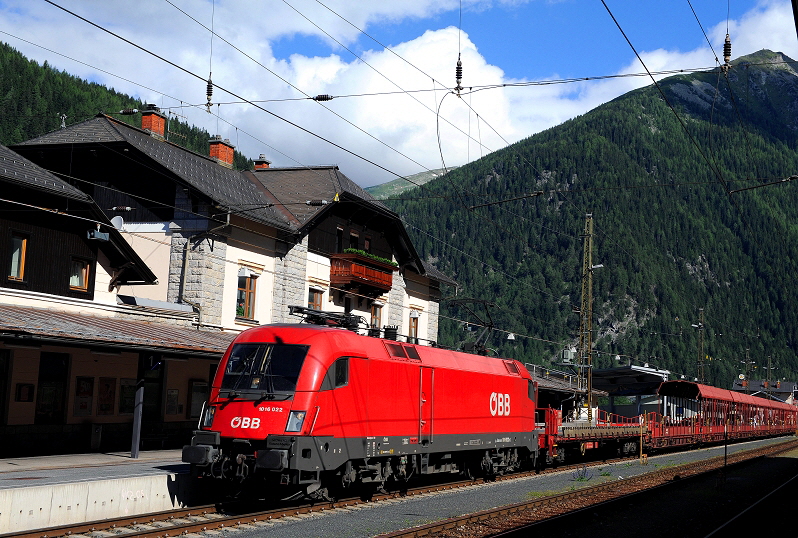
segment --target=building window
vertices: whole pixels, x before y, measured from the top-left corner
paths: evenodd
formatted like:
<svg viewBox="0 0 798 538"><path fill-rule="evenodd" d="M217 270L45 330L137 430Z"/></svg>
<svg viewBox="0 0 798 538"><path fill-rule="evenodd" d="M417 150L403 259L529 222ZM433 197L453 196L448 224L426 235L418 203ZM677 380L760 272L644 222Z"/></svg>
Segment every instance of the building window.
<svg viewBox="0 0 798 538"><path fill-rule="evenodd" d="M336 243L335 252L338 253L342 253L343 251L343 229L339 227L336 230Z"/></svg>
<svg viewBox="0 0 798 538"><path fill-rule="evenodd" d="M256 288L256 277L249 275L245 276L239 275L238 280L237 300L236 311L236 317L248 319L254 319L254 312Z"/></svg>
<svg viewBox="0 0 798 538"><path fill-rule="evenodd" d="M349 242L349 248L356 249L360 248L359 247L359 237L358 235L354 233L350 233Z"/></svg>
<svg viewBox="0 0 798 538"><path fill-rule="evenodd" d="M322 308L322 300L323 292L318 290L310 289L308 296L308 308L319 310L323 309Z"/></svg>
<svg viewBox="0 0 798 538"><path fill-rule="evenodd" d="M410 314L409 323L409 341L412 343L418 343L418 337L419 315L417 311L413 310Z"/></svg>
<svg viewBox="0 0 798 538"><path fill-rule="evenodd" d="M11 241L11 264L8 277L11 280L15 280L20 281L24 280L25 272L25 262L27 246L27 237L19 234L12 234Z"/></svg>
<svg viewBox="0 0 798 538"><path fill-rule="evenodd" d="M378 305L371 305L371 320L370 325L377 328L381 327L382 306Z"/></svg>
<svg viewBox="0 0 798 538"><path fill-rule="evenodd" d="M88 261L74 258L71 261L70 279L69 281L70 289L80 291L87 291L89 283L90 265Z"/></svg>
<svg viewBox="0 0 798 538"><path fill-rule="evenodd" d="M364 239L364 251L368 253L371 253L371 238L367 235Z"/></svg>

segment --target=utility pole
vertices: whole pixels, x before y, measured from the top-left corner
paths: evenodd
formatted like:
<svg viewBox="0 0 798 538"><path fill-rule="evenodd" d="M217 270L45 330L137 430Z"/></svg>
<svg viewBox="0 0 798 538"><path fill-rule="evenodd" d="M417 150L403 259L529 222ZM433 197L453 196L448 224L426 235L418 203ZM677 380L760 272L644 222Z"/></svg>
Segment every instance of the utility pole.
<svg viewBox="0 0 798 538"><path fill-rule="evenodd" d="M777 367L772 366L772 356L768 356L768 364L767 369L768 371L766 376L765 385L765 391L768 399L771 399L772 374L772 370L777 369Z"/></svg>
<svg viewBox="0 0 798 538"><path fill-rule="evenodd" d="M692 326L698 330L698 346L697 369L697 375L698 383L703 384L705 383L703 340L704 332L704 309L699 307L699 320L698 324L692 324Z"/></svg>
<svg viewBox="0 0 798 538"><path fill-rule="evenodd" d="M580 312L579 349L579 388L583 388L582 383L586 379L586 387L588 411L588 422L592 424L592 298L592 275L594 269L602 267L602 265L592 265L592 247L593 225L592 213L588 213L585 220L583 266L582 275L582 292Z"/></svg>
<svg viewBox="0 0 798 538"><path fill-rule="evenodd" d="M750 393L750 386L751 380L750 376L751 366L754 362L750 360L750 348L746 348L746 357L744 362L744 377L743 384L745 388L745 392L746 394Z"/></svg>

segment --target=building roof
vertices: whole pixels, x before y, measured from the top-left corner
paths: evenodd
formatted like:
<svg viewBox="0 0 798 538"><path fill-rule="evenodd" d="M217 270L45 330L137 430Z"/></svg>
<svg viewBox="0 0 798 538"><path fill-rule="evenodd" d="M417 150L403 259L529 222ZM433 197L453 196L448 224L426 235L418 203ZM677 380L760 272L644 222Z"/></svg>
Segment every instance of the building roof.
<svg viewBox="0 0 798 538"><path fill-rule="evenodd" d="M88 212L83 216L94 222L105 225L104 231L109 232L109 241L98 242L98 248L103 251L116 269L121 269L116 278L119 283L137 284L142 283L151 284L157 281L157 277L122 237L91 197L65 181L10 149L0 144L0 183L7 182L23 188L54 195L63 198L80 202L81 207ZM37 204L41 196L30 192L31 196L25 200L32 204ZM59 214L67 218L75 215L65 212ZM93 222L85 222L87 228L92 226Z"/></svg>
<svg viewBox="0 0 798 538"><path fill-rule="evenodd" d="M458 283L454 280L446 275L431 264L422 260L421 262L425 275L432 279L439 281L439 282L453 286L458 286Z"/></svg>
<svg viewBox="0 0 798 538"><path fill-rule="evenodd" d="M282 231L298 235L306 233L334 205L332 200L363 205L387 218L390 226L396 230L396 248L405 263L415 266L420 273L445 283L455 285L454 281L420 259L399 217L384 204L376 199L339 170L337 166L277 167L241 172L221 166L212 158L199 154L167 141L156 139L148 132L106 115L101 114L91 119L26 141L15 147L31 148L37 146L82 144L87 145L129 145L168 170L184 182L233 213L274 227ZM309 204L305 202L322 200L328 204Z"/></svg>
<svg viewBox="0 0 798 538"><path fill-rule="evenodd" d="M614 396L631 396L655 394L661 383L668 380L670 372L659 368L636 365L626 365L612 368L600 369L592 369L592 381L593 387L602 390Z"/></svg>
<svg viewBox="0 0 798 538"><path fill-rule="evenodd" d="M395 214L345 175L334 164L324 166L288 167L258 169L251 173L250 177L274 196L296 220L301 229L328 207L331 202L343 193L347 193L356 199L362 200L396 218ZM324 205L309 205L307 201L324 201L329 203Z"/></svg>
<svg viewBox="0 0 798 538"><path fill-rule="evenodd" d="M271 207L273 200L267 198L249 181L243 179L240 172L220 165L213 159L167 141L158 140L145 131L106 115L102 115L24 142L18 146L39 146L43 145L127 143L168 170L187 184L216 202L234 212L243 211L248 218L277 228L286 229L289 222L277 211Z"/></svg>
<svg viewBox="0 0 798 538"><path fill-rule="evenodd" d="M539 390L571 394L578 393L585 393L586 391L578 387L578 383L577 376L569 373L547 368L543 366L530 363L525 363L525 367L533 379L538 382ZM594 388L593 394L597 396L608 396L607 392Z"/></svg>
<svg viewBox="0 0 798 538"><path fill-rule="evenodd" d="M775 380L770 382L762 380L745 380L735 379L731 390L742 392L750 392L750 393L762 391L762 392L781 393L791 393L798 390L798 383L790 381L783 381Z"/></svg>
<svg viewBox="0 0 798 538"><path fill-rule="evenodd" d="M6 147L0 144L0 181L4 181L17 184L26 187L54 194L63 197L88 202L92 199L89 196L58 177Z"/></svg>
<svg viewBox="0 0 798 538"><path fill-rule="evenodd" d="M198 355L218 357L223 353L237 334L176 327L159 323L128 320L118 317L102 317L37 308L8 305L0 305L0 338L9 343L33 343L42 341L91 347L120 349L131 348L138 350L148 349L169 354Z"/></svg>

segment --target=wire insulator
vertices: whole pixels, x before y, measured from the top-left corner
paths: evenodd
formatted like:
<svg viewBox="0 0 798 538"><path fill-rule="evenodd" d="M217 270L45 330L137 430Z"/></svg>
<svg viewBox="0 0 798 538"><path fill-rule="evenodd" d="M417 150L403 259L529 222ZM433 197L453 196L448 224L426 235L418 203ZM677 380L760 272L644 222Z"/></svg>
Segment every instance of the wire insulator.
<svg viewBox="0 0 798 538"><path fill-rule="evenodd" d="M120 110L119 113L121 115L134 115L138 113L138 109L132 108L125 108L127 109Z"/></svg>
<svg viewBox="0 0 798 538"><path fill-rule="evenodd" d="M724 45L724 62L728 66L731 59L731 42L729 34L726 34Z"/></svg>
<svg viewBox="0 0 798 538"><path fill-rule="evenodd" d="M207 103L210 104L212 100L213 90L213 84L210 75L209 76L207 83L206 95L207 99Z"/></svg>
<svg viewBox="0 0 798 538"><path fill-rule="evenodd" d="M333 100L333 96L326 94L321 94L312 98L313 100L318 101L329 101Z"/></svg>
<svg viewBox="0 0 798 538"><path fill-rule="evenodd" d="M456 90L462 90L461 84L463 72L462 62L459 54L458 59L456 66Z"/></svg>

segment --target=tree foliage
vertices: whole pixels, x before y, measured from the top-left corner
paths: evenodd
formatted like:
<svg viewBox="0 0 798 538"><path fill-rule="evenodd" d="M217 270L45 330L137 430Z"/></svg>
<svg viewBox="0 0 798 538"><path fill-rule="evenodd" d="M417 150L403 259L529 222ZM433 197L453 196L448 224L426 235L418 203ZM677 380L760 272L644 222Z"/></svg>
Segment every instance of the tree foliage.
<svg viewBox="0 0 798 538"><path fill-rule="evenodd" d="M140 115L126 116L117 114L120 110L135 108L141 110L144 103L138 99L105 87L99 84L86 81L51 67L46 62L42 65L27 58L7 44L0 42L0 109L4 110L0 117L0 143L10 146L60 128L63 114L67 125L87 120L102 112L138 127L142 126ZM208 143L210 136L207 131L187 124L175 118L169 118L169 141L204 155L208 155ZM234 164L235 169L251 169L252 161L235 151Z"/></svg>
<svg viewBox="0 0 798 538"><path fill-rule="evenodd" d="M539 364L556 360L561 350L578 342L579 316L572 311L580 306L585 214L592 213L595 225L593 261L605 267L594 271L594 362L602 368L633 359L695 377L698 357L698 308L705 309L704 351L708 381L727 386L743 368L746 347L761 366L771 354L779 364L778 377L794 377L798 368L793 349L798 339L797 288L791 281L798 255L798 185L786 184L728 194L732 191L797 174L798 76L778 53L763 51L736 61L727 78L715 71L672 77L659 82L666 99L652 86L628 93L588 113L472 162L407 194L407 198L428 197L388 202L409 224L425 228L422 233L409 227L418 252L462 286L459 294L492 300L499 306L492 314L496 327L519 335L510 342L500 332L490 343L500 354ZM454 346L465 337L459 321L441 319L441 342ZM543 190L544 194L475 209L468 207ZM466 313L444 304L442 315L463 320Z"/></svg>

